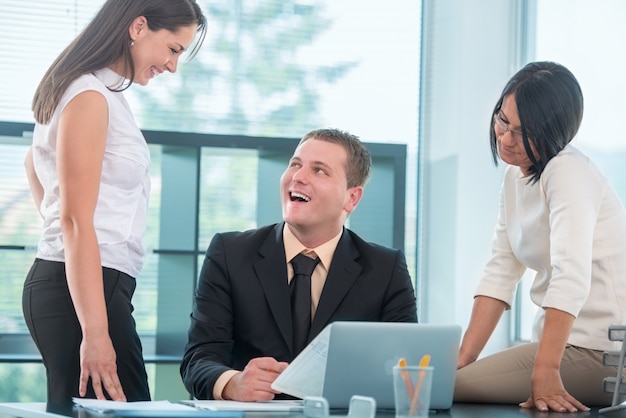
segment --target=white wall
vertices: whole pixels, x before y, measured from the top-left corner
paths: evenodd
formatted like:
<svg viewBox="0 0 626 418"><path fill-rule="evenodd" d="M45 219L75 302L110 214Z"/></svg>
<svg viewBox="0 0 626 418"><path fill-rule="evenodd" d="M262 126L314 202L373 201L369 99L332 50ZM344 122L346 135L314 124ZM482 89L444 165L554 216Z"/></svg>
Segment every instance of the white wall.
<svg viewBox="0 0 626 418"><path fill-rule="evenodd" d="M502 167L494 168L489 143L489 131L491 112L505 83L518 68L520 45L519 3L514 0L423 0L422 77L420 107L420 158L422 162L420 193L422 203L418 227L422 232L419 244L418 276L421 305L420 319L424 322L439 323L456 323L466 327L471 313L474 291L490 253L492 236L497 216ZM508 346L510 320L506 314L483 354Z"/></svg>

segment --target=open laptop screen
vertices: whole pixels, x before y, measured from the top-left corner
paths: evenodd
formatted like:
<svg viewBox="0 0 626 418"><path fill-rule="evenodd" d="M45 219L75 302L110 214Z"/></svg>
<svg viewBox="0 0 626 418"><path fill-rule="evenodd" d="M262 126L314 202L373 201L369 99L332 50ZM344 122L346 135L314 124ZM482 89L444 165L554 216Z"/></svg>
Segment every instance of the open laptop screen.
<svg viewBox="0 0 626 418"><path fill-rule="evenodd" d="M322 396L326 398L331 408L348 408L351 395L371 396L375 398L379 409L394 409L394 404L392 369L403 356L409 365L417 365L424 354L431 355L430 365L434 367L431 400L431 409L449 409L452 404L457 362L462 328L457 325L348 321L331 323L319 334L276 380L272 387L285 393L302 398L306 396Z"/></svg>

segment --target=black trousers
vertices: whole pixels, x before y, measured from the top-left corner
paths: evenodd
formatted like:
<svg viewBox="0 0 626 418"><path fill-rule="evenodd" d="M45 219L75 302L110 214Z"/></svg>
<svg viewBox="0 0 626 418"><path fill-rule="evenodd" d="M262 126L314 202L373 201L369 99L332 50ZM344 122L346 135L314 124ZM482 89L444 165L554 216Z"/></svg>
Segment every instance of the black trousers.
<svg viewBox="0 0 626 418"><path fill-rule="evenodd" d="M59 405L71 403L73 397L79 397L80 355L79 350L82 338L82 332L68 288L64 263L35 259L25 281L22 300L24 317L30 333L42 356L47 376L47 388L48 404ZM128 275L113 269L103 267L103 280L109 327L109 332L116 354L118 375L124 392L128 401L150 400L150 396L141 345L132 314L133 308L131 301L136 285L135 279ZM96 398L92 387L89 383L86 398Z"/></svg>

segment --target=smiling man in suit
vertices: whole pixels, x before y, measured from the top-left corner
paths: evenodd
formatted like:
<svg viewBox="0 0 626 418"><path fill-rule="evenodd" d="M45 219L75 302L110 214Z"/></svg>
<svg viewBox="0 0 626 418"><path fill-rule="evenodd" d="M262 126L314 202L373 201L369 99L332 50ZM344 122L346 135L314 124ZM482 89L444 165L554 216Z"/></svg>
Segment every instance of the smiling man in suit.
<svg viewBox="0 0 626 418"><path fill-rule="evenodd" d="M357 136L333 128L311 131L301 139L280 181L283 222L244 232L219 233L214 236L207 251L196 291L188 339L181 367L181 373L186 389L197 399L228 399L242 401L269 400L280 396L269 386L302 349L293 334L300 331L292 318L292 305L296 305L290 294L295 284L293 258L301 253L315 260L313 273L306 283L310 299L305 301L311 312L305 331L306 342L310 341L329 323L340 320L399 322L417 322L415 293L402 252L366 242L344 226L347 217L358 205L371 170L371 155Z"/></svg>

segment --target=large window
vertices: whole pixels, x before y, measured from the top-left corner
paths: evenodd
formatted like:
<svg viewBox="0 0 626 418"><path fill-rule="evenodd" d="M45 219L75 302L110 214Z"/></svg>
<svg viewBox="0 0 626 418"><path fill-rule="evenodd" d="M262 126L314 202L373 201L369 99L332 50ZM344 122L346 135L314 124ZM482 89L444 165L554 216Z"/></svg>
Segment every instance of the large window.
<svg viewBox="0 0 626 418"><path fill-rule="evenodd" d="M402 212L405 228L399 245L389 237L394 246L404 247L412 276L417 280L420 321L467 324L476 283L488 258L502 169L492 167L486 136L492 107L505 81L526 62L537 59L558 61L570 68L581 82L586 102L584 123L575 143L596 162L626 202L626 177L619 174L626 158L622 132L609 123L624 113L621 40L626 38L620 17L626 14L626 6L622 0L482 0L478 1L396 0L392 3L356 0L199 0L209 19L208 37L196 60L179 65L179 74L159 76L145 88L134 86L125 93L143 130L228 135L244 138L298 138L310 129L329 126L349 130L368 142L406 145L408 166L400 184L406 196ZM182 275L176 257L194 257L196 269L211 235L218 230L243 229L274 220L272 180L259 183L259 173L279 173L285 157L243 147L224 152L223 143L193 151L175 146L180 136L173 134L170 142L151 145L153 185L147 243L152 251L142 272L135 300L139 331L147 337L178 327L159 304L181 285L191 290L193 283L175 281ZM2 0L0 7L0 76L0 122L33 123L29 101L45 69L101 6L102 0ZM26 185L22 164L29 140L16 133L0 138L0 259L4 271L0 296L0 335L28 338L21 314L21 287L39 235L39 219ZM41 364L0 363L0 400L43 400ZM510 328L504 320L495 342L483 354L511 344L512 339L528 339L534 308L528 299L528 278L522 284ZM150 366L151 379L157 386L156 399L182 396L166 384L178 381L176 365ZM198 198L198 212L178 215L163 192L179 185L180 199ZM354 227L366 232L374 223L354 220ZM25 359L29 355L20 344L9 348ZM172 221L196 219L179 231ZM185 313L191 300L184 299L175 316ZM373 180L397 184L384 172ZM189 183L194 173L199 175L197 184ZM391 164L384 158L380 162L384 168ZM418 172L418 131L420 139Z"/></svg>
<svg viewBox="0 0 626 418"><path fill-rule="evenodd" d="M361 1L302 0L288 1L199 0L208 17L208 37L198 56L191 63L181 59L178 75L165 74L151 81L148 87L134 86L125 92L141 128L156 134L168 133L169 139L151 144L153 186L146 243L150 253L140 276L134 301L138 328L150 354L181 351L180 340L169 336L186 332L194 277L202 253L214 232L247 228L280 220L276 211L278 178L292 149L284 145L281 152L262 146L265 141L294 141L310 130L321 127L337 127L359 135L365 142L389 144L389 148L376 148L377 166L361 206L350 220L351 226L367 238L405 250L411 272L415 278L415 243L417 119L419 68L420 1L399 0L393 8L377 1L364 7ZM0 63L0 122L33 123L30 102L37 83L50 63L92 17L104 1L84 0L6 0L0 6L0 31L3 59ZM30 341L21 314L21 286L35 253L40 221L26 184L22 163L29 141L16 132L0 140L0 259L5 267L0 302L0 334L10 335L17 343ZM41 400L46 396L40 384L20 392L29 381L42 382L40 364L0 363L0 400ZM181 399L176 361L161 355L162 362L149 368L156 399ZM201 147L190 134L221 134L212 145ZM23 360L37 355L19 344L8 347ZM369 205L380 202L387 206L383 210L389 222L367 210ZM231 142L257 140L260 146L232 146ZM396 231L398 215L402 217L403 231ZM394 169L408 163L399 175ZM191 203L181 209L177 202Z"/></svg>

